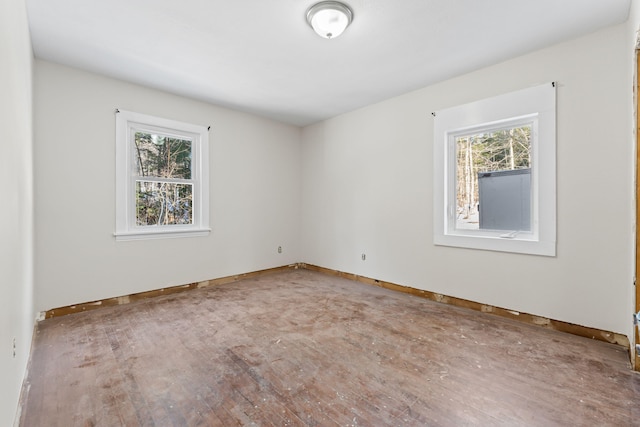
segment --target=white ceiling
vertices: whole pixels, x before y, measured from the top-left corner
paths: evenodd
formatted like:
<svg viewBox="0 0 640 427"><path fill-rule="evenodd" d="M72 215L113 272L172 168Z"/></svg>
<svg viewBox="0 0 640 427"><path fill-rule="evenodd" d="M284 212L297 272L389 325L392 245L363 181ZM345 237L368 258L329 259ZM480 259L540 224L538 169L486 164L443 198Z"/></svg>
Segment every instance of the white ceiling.
<svg viewBox="0 0 640 427"><path fill-rule="evenodd" d="M329 40L318 37L307 24L304 13L316 0L26 0L34 52L36 57L301 126L313 123L367 105L621 22L627 19L631 0L346 0L354 12L354 21L341 37Z"/></svg>

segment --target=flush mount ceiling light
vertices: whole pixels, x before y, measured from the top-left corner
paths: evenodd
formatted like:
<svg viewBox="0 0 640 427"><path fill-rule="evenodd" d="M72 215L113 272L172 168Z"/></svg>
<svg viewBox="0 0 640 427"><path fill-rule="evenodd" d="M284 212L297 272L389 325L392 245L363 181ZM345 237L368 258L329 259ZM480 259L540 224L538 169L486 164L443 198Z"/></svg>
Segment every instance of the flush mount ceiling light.
<svg viewBox="0 0 640 427"><path fill-rule="evenodd" d="M353 21L353 11L346 5L337 1L323 1L312 6L307 12L307 21L317 34L324 38L330 39L338 37L347 27Z"/></svg>

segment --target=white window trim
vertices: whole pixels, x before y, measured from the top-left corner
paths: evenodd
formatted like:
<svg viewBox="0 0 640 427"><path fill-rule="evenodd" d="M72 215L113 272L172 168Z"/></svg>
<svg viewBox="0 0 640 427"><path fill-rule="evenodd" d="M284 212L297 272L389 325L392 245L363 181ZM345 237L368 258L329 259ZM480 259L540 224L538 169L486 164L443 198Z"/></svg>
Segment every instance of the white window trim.
<svg viewBox="0 0 640 427"><path fill-rule="evenodd" d="M556 91L554 82L434 112L434 244L438 245L528 254L552 256L556 253ZM505 231L461 230L455 228L455 170L456 164L454 140L456 136L476 130L491 129L518 123L533 123L531 182L532 200L531 231L510 233Z"/></svg>
<svg viewBox="0 0 640 427"><path fill-rule="evenodd" d="M117 241L205 236L210 233L209 222L209 176L208 127L196 125L129 111L116 110L116 229L114 235ZM135 204L134 153L132 147L132 136L134 130L160 131L165 134L181 137L187 137L192 140L192 175L194 183L193 218L193 224L186 225L140 226L136 225L135 216Z"/></svg>

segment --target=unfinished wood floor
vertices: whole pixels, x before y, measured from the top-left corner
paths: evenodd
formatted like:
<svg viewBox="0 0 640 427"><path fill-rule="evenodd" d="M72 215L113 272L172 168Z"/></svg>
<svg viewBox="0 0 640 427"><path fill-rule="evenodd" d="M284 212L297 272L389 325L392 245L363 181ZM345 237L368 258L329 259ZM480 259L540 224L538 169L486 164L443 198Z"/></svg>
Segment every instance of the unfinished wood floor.
<svg viewBox="0 0 640 427"><path fill-rule="evenodd" d="M463 426L467 425L542 426L640 426L640 377L629 369L628 355L621 347L544 329L310 271L296 270L223 285L43 321L38 325L20 426L232 426L236 425L313 426Z"/></svg>

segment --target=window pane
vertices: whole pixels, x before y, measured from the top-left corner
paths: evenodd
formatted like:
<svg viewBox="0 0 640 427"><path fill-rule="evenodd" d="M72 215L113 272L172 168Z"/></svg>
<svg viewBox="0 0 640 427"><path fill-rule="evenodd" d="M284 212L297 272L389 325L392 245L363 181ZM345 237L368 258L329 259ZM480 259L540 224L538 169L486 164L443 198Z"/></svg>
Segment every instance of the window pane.
<svg viewBox="0 0 640 427"><path fill-rule="evenodd" d="M142 181L136 181L136 223L138 226L161 225L192 224L193 218L192 214L193 208L193 184L183 184Z"/></svg>
<svg viewBox="0 0 640 427"><path fill-rule="evenodd" d="M531 199L530 180L531 156L531 124L506 129L496 130L459 136L455 138L456 150L456 229L481 229L523 231L530 231L530 203Z"/></svg>
<svg viewBox="0 0 640 427"><path fill-rule="evenodd" d="M191 179L192 141L187 139L172 138L164 135L140 132L135 132L136 166L136 172L138 176L149 176L165 178L187 179Z"/></svg>

